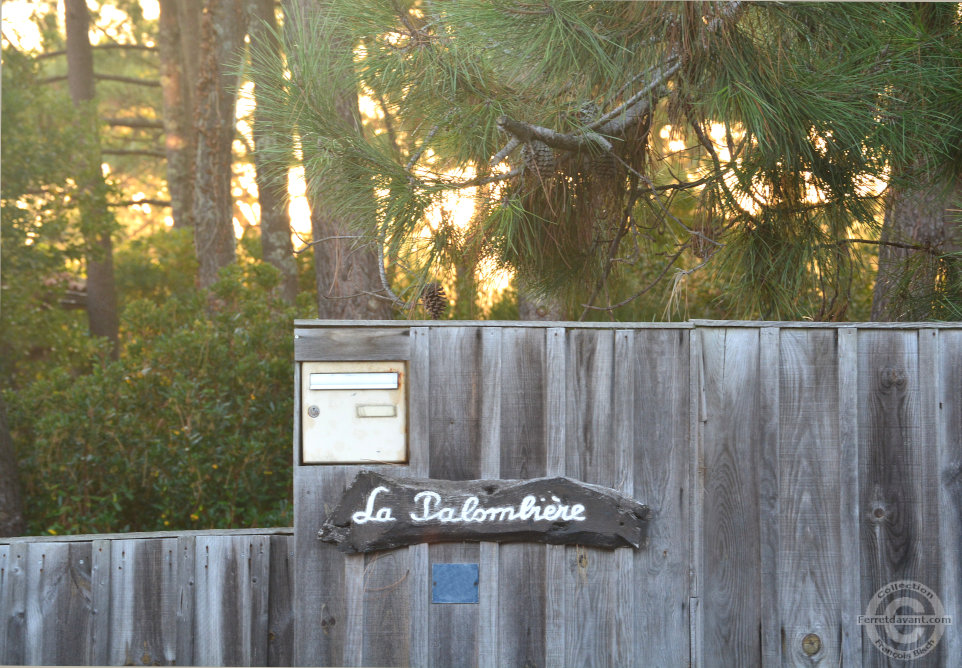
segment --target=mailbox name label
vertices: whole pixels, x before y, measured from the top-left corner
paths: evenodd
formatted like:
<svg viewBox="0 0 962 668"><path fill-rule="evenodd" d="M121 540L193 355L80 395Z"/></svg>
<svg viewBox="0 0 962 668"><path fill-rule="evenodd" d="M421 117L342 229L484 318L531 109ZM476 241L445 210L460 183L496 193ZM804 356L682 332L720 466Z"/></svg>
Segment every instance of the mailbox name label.
<svg viewBox="0 0 962 668"><path fill-rule="evenodd" d="M528 541L558 544L579 544L600 547L639 547L645 542L650 511L646 506L611 489L562 477L525 480L477 480L467 481L425 480L388 477L376 472L362 470L344 493L340 502L325 520L319 532L319 539L336 544L344 552L366 552L422 542L460 541Z"/></svg>

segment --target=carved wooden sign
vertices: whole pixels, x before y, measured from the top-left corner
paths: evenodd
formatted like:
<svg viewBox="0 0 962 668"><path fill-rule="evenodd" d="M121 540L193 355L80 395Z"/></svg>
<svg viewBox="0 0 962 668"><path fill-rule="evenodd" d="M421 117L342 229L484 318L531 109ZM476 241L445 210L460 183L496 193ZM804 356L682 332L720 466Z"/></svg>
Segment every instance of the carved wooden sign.
<svg viewBox="0 0 962 668"><path fill-rule="evenodd" d="M526 541L556 544L573 544L609 548L643 546L647 539L647 526L651 513L648 507L614 490L561 477L520 480L482 480L460 481L394 478L368 470L361 470L324 523L318 535L321 540L336 544L339 550L349 553L368 552L424 542L467 541L517 542Z"/></svg>

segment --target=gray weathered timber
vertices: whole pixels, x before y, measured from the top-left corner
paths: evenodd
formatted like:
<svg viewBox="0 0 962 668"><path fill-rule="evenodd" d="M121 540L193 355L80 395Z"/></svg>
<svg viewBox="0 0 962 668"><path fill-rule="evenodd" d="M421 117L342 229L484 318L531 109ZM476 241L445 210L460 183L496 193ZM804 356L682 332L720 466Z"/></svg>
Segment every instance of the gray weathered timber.
<svg viewBox="0 0 962 668"><path fill-rule="evenodd" d="M632 479L635 499L659 499L650 525L648 548L634 552L634 572L631 579L634 598L634 628L646 629L645 633L631 632L633 660L640 665L668 666L689 652L689 533L675 530L680 526L689 526L689 376L689 330L639 330L634 333L634 388L632 416L634 423L634 454Z"/></svg>
<svg viewBox="0 0 962 668"><path fill-rule="evenodd" d="M840 450L838 446L838 424L833 411L838 405L838 386L835 333L827 330L782 330L779 345L780 363L774 365L780 372L777 395L777 494L778 548L781 558L771 564L777 567L777 615L765 616L780 623L781 628L771 628L767 636L778 641L783 656L772 656L770 662L801 666L813 659L832 665L840 665L838 609L842 574L837 565L840 544L838 507L840 502ZM818 636L820 650L810 657L803 648L803 638ZM772 446L762 440L763 449ZM774 609L763 605L762 610Z"/></svg>
<svg viewBox="0 0 962 668"><path fill-rule="evenodd" d="M340 328L331 330L324 330L326 336L313 336L313 329L295 329L295 361L306 361L407 360L410 356L410 337L408 329L384 329L376 330L364 328Z"/></svg>
<svg viewBox="0 0 962 668"><path fill-rule="evenodd" d="M500 413L499 442L499 476L505 479L518 478L523 479L547 476L546 418L545 414L547 394L550 390L545 378L546 330L509 328L502 331L500 355L500 394L497 398ZM546 616L545 547L537 544L500 545L498 559L498 619L495 632L499 650L495 655L494 666L543 666L545 662Z"/></svg>
<svg viewBox="0 0 962 668"><path fill-rule="evenodd" d="M562 476L619 489L653 509L648 546L640 550L491 543L424 544L348 559L316 540L316 532L358 468L299 464L299 433L294 434L296 536L283 529L0 539L0 662L120 663L150 661L450 666L720 666L907 665L885 659L856 621L877 589L895 578L915 579L933 590L955 622L918 666L962 666L962 363L962 323L905 324L708 322L673 324L404 322L297 322L304 359L398 359L408 362L409 464L373 468L397 477L464 480L480 478L524 479ZM432 563L479 563L479 604L431 604ZM199 582L209 545L217 558L216 573Z"/></svg>
<svg viewBox="0 0 962 668"><path fill-rule="evenodd" d="M941 573L941 589L937 594L945 601L956 601L953 614L957 615L953 632L943 635L943 655L946 665L962 665L962 632L958 631L962 613L962 557L962 330L950 331L940 330L938 334L938 375L940 382L937 399L938 429L937 460L940 540L939 545Z"/></svg>
<svg viewBox="0 0 962 668"><path fill-rule="evenodd" d="M272 649L271 629L291 619L291 582L275 568L287 560L272 560L269 545L276 544L281 554L293 552L292 537L271 529L261 535L249 530L205 537L195 532L179 538L171 532L164 532L165 537L125 539L122 534L78 541L75 536L59 542L29 537L10 539L0 549L0 664L86 665L290 665L293 643L289 629L285 637L288 647ZM195 541L205 558L194 569Z"/></svg>
<svg viewBox="0 0 962 668"><path fill-rule="evenodd" d="M615 332L610 330L568 330L566 398L566 475L582 481L612 487L617 486L625 472L623 460L618 450L625 444L615 442L613 431L613 407ZM565 661L573 665L624 665L630 644L624 632L623 617L627 612L618 580L627 577L620 569L620 556L612 553L577 546L566 548L565 581Z"/></svg>
<svg viewBox="0 0 962 668"><path fill-rule="evenodd" d="M429 402L429 469L431 478L454 480L479 479L481 462L480 416L481 380L481 330L473 327L456 327L446 330L432 329L430 335L431 382L428 390ZM429 607L428 634L431 639L445 638L445 642L430 642L429 647L429 664L440 666L471 666L477 662L480 618L477 604L433 604ZM477 542L429 545L429 563L479 563L480 551Z"/></svg>
<svg viewBox="0 0 962 668"><path fill-rule="evenodd" d="M702 545L704 556L701 596L703 622L703 646L705 665L711 665L722 657L732 665L756 665L761 657L760 628L762 615L774 612L759 610L760 584L760 547L757 473L760 449L759 390L759 330L725 329L701 330L704 362L707 421L702 422L705 466L703 526L694 530L703 532Z"/></svg>

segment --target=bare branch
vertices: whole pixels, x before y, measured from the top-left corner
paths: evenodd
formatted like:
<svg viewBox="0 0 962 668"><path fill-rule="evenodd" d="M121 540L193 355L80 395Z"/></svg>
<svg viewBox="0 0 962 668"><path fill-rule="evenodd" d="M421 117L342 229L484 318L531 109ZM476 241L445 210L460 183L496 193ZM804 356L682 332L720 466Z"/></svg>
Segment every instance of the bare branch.
<svg viewBox="0 0 962 668"><path fill-rule="evenodd" d="M129 50L137 50L151 52L155 52L158 50L156 47L138 44L121 44L100 44L91 46L95 50L114 50L118 49ZM66 50L57 50L36 55L38 60L62 56L66 54Z"/></svg>
<svg viewBox="0 0 962 668"><path fill-rule="evenodd" d="M336 235L334 236L329 236L308 242L302 239L300 240L305 243L306 247L292 251L296 255L302 253L315 246L325 242L333 240L352 239L360 239L365 237L358 235Z"/></svg>
<svg viewBox="0 0 962 668"><path fill-rule="evenodd" d="M139 155L166 159L166 153L161 151L142 149L108 149L106 148L101 150L101 153L105 155Z"/></svg>
<svg viewBox="0 0 962 668"><path fill-rule="evenodd" d="M597 146L606 151L610 151L613 147L608 140L596 133L562 134L548 128L531 124L513 119L507 116L501 116L498 121L498 127L503 131L514 136L523 142L540 141L554 148L572 151L593 146Z"/></svg>
<svg viewBox="0 0 962 668"><path fill-rule="evenodd" d="M144 129L163 129L163 123L159 121L154 121L145 119L127 118L106 118L102 120L108 125L114 127L124 127Z"/></svg>
<svg viewBox="0 0 962 668"><path fill-rule="evenodd" d="M147 205L162 207L171 207L171 200L148 199L144 199L119 201L112 203L112 206L124 206Z"/></svg>
<svg viewBox="0 0 962 668"><path fill-rule="evenodd" d="M494 155L488 163L493 166L498 164L502 161L516 149L521 145L520 139L519 141L517 137L512 137L503 148Z"/></svg>
<svg viewBox="0 0 962 668"><path fill-rule="evenodd" d="M680 257L686 246L683 245L669 260L656 278L644 288L638 292L622 301L615 304L602 307L596 306L589 304L582 304L586 309L611 311L625 305L647 293L657 285L671 267Z"/></svg>

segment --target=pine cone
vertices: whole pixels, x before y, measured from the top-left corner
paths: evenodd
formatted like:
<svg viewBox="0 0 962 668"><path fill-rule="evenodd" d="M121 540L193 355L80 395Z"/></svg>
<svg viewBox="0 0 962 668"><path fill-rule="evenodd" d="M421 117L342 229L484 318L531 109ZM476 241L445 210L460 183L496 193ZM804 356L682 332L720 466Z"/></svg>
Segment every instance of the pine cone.
<svg viewBox="0 0 962 668"><path fill-rule="evenodd" d="M425 285L422 291L421 299L425 308L434 320L440 319L448 305L447 299L442 285L439 282L435 281Z"/></svg>
<svg viewBox="0 0 962 668"><path fill-rule="evenodd" d="M600 109L594 101L588 100L581 105L576 113L576 120L582 125L587 125L597 119L600 113Z"/></svg>
<svg viewBox="0 0 962 668"><path fill-rule="evenodd" d="M522 145L522 156L526 169L545 175L552 173L555 168L555 157L551 148L546 144L537 140Z"/></svg>
<svg viewBox="0 0 962 668"><path fill-rule="evenodd" d="M612 179L617 175L618 165L614 156L610 153L604 153L596 156L592 158L592 170L596 176L604 180L608 180Z"/></svg>

